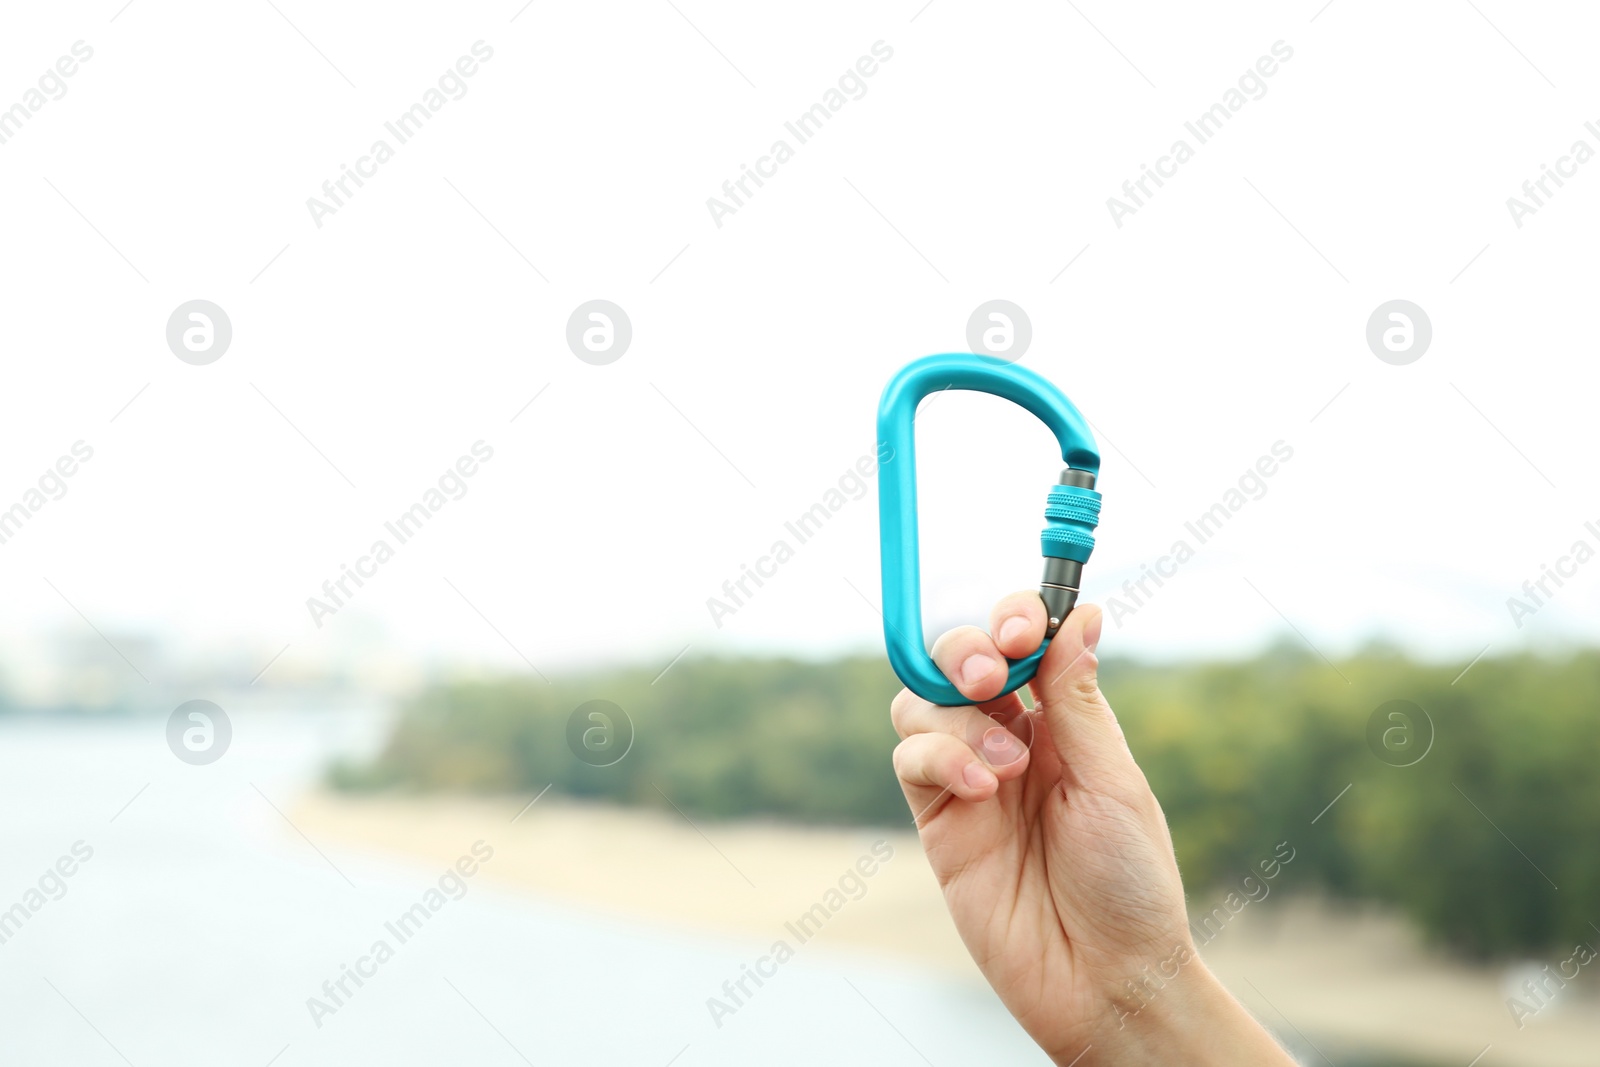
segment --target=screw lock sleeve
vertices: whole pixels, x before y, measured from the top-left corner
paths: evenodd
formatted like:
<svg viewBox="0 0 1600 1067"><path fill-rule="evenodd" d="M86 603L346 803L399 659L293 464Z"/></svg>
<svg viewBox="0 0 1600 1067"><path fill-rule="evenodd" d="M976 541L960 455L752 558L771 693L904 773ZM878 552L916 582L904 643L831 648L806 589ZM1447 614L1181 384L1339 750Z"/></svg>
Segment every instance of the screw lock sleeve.
<svg viewBox="0 0 1600 1067"><path fill-rule="evenodd" d="M1097 525L1101 506L1101 494L1094 489L1094 473L1069 467L1063 470L1058 485L1051 487L1045 511L1047 525L1041 533L1041 551L1045 558L1044 574L1041 581L1040 594L1046 606L1048 619L1046 637L1053 637L1075 604L1080 588L1082 567L1089 559L1094 546L1094 530Z"/></svg>

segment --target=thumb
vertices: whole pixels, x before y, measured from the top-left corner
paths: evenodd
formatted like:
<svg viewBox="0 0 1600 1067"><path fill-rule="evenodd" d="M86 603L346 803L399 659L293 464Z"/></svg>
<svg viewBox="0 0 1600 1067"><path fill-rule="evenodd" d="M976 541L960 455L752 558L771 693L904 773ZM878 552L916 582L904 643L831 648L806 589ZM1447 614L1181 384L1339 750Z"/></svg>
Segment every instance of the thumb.
<svg viewBox="0 0 1600 1067"><path fill-rule="evenodd" d="M1098 685L1098 660L1095 650L1102 631L1103 613L1097 605L1083 604L1071 611L1053 639L1030 686L1042 710L1053 744L1063 762L1084 785L1109 785L1134 765L1120 725Z"/></svg>

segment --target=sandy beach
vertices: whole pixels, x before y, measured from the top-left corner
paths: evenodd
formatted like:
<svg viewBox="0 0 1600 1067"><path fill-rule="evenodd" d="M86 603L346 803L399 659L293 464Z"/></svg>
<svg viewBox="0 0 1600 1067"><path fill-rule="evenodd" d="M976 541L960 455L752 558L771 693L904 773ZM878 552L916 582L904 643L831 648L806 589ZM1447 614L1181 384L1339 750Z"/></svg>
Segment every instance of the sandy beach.
<svg viewBox="0 0 1600 1067"><path fill-rule="evenodd" d="M294 810L295 822L313 839L447 866L479 838L496 848L482 875L502 885L580 908L687 929L775 941L819 903L846 901L812 932L821 944L890 957L969 981L982 981L948 919L941 896L914 834L903 831L803 828L764 822L692 823L679 814L574 803L549 794L529 807L529 797L356 797L320 792L301 797ZM1600 1060L1600 978L1584 969L1558 999L1518 1026L1505 1003L1516 991L1506 969L1463 966L1424 949L1401 920L1383 914L1343 910L1280 892L1235 914L1201 953L1209 966L1268 1025L1287 1034L1297 1030L1331 1058L1350 1050L1385 1052L1438 1063L1490 1067L1590 1067ZM1191 906L1198 915L1221 903L1224 895L1191 890ZM1531 964L1557 969L1567 952Z"/></svg>

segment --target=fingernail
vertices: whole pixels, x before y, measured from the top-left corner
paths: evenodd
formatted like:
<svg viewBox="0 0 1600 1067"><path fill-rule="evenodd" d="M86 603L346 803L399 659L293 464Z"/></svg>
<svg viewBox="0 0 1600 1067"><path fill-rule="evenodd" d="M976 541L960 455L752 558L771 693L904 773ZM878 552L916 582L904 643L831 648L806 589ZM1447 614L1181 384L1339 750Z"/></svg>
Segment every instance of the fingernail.
<svg viewBox="0 0 1600 1067"><path fill-rule="evenodd" d="M964 768L963 777L966 785L973 790L984 790L997 784L997 779L993 773L978 763L970 763Z"/></svg>
<svg viewBox="0 0 1600 1067"><path fill-rule="evenodd" d="M1025 747L1019 739L1004 727L995 727L987 730L983 737L984 756L992 766L1003 766L1015 762L1023 754Z"/></svg>
<svg viewBox="0 0 1600 1067"><path fill-rule="evenodd" d="M961 669L962 680L969 685L974 685L983 680L991 674L996 666L996 661L985 654L979 653L969 656L963 663Z"/></svg>
<svg viewBox="0 0 1600 1067"><path fill-rule="evenodd" d="M1024 616L1011 616L1004 620L998 631L998 641L1009 644L1013 639L1021 636L1027 630L1028 622Z"/></svg>
<svg viewBox="0 0 1600 1067"><path fill-rule="evenodd" d="M1084 641L1085 649L1092 652L1096 647L1101 636L1104 613L1097 612L1094 618L1086 627L1084 633Z"/></svg>

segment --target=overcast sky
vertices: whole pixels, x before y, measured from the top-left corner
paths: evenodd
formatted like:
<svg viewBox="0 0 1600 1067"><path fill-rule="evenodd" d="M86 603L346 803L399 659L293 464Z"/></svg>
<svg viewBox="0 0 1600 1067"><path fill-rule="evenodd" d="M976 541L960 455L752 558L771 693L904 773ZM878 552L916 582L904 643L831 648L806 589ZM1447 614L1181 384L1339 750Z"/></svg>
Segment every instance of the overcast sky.
<svg viewBox="0 0 1600 1067"><path fill-rule="evenodd" d="M1441 660L1600 639L1600 560L1581 566L1517 627L1506 603L1581 540L1600 550L1593 433L1597 381L1591 327L1600 165L1581 166L1518 227L1506 202L1590 133L1572 100L1595 97L1585 33L1505 16L1532 66L1471 12L1393 10L1387 35L1341 15L1247 3L1228 15L1182 10L1158 37L1130 12L1096 11L1101 38L1064 6L1056 28L1009 22L1005 11L934 4L815 6L815 18L778 27L744 7L641 5L628 20L565 5L469 4L374 29L363 16L308 10L295 30L264 4L250 37L200 4L22 11L0 44L7 107L83 40L94 53L0 148L6 388L0 391L0 509L20 502L78 441L93 453L0 549L0 618L7 633L150 629L197 648L290 646L285 662L361 649L556 671L585 663L759 650L814 654L881 647L875 478L803 546L784 530L873 448L878 393L898 366L922 354L967 348L967 319L985 300L1012 300L1032 322L1024 364L1058 382L1100 432L1105 507L1084 595L1126 599L1104 650L1163 656L1246 652L1290 628L1328 657L1380 636ZM1003 400L950 393L918 419L927 627L985 620L992 599L1038 582L1043 499L1061 464L1047 430ZM183 363L167 344L168 317L195 298L225 310L233 339L215 363ZM596 366L568 349L568 317L595 298L624 308L633 334L620 359ZM1388 364L1367 346L1368 317L1396 298L1424 309L1433 339L1414 363ZM1292 453L1205 545L1186 529L1279 444ZM786 536L795 556L718 627L706 601ZM481 443L471 477L404 545L385 529ZM306 603L383 538L394 551L334 613L315 620ZM1115 220L1106 201L1183 140L1194 150L1134 213ZM1290 51L1203 144L1184 126L1221 101L1282 41ZM394 150L330 215L306 205L382 139ZM782 140L793 150L730 216L706 205ZM1183 538L1196 551L1141 605L1120 592ZM444 79L440 106L404 144L385 128ZM804 144L785 127L842 82L841 105ZM232 84L234 93L190 94L195 83Z"/></svg>

